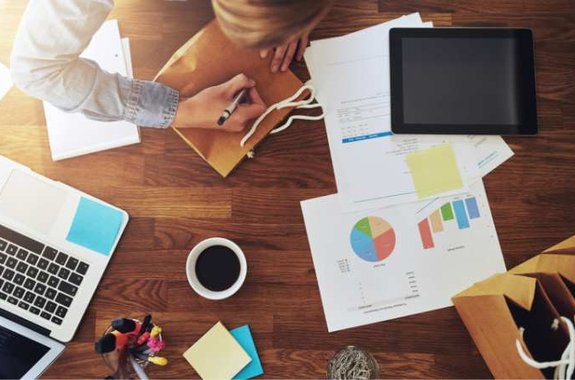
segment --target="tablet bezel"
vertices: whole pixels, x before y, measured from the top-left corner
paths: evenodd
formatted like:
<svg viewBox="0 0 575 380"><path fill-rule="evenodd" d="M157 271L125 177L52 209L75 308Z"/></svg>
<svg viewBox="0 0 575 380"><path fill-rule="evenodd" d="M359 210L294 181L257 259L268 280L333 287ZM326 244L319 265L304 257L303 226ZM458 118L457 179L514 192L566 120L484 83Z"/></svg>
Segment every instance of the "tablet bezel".
<svg viewBox="0 0 575 380"><path fill-rule="evenodd" d="M531 29L495 28L391 28L389 37L390 49L390 78L391 100L391 128L393 133L402 134L476 134L499 135L536 135L538 131L533 36ZM518 40L521 65L521 81L523 85L522 108L525 112L522 125L501 124L410 124L404 122L403 101L403 63L402 44L403 38L483 38L513 38Z"/></svg>

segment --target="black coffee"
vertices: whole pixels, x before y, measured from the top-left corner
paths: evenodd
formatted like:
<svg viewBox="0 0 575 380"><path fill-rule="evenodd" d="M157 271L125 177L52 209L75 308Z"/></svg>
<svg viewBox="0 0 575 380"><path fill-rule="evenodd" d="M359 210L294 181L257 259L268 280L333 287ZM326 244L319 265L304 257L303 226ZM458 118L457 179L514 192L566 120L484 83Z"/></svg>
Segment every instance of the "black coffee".
<svg viewBox="0 0 575 380"><path fill-rule="evenodd" d="M217 245L209 247L200 253L196 261L195 270L196 275L200 283L206 288L212 291L223 291L228 289L238 280L240 272L240 260L233 250L227 247Z"/></svg>

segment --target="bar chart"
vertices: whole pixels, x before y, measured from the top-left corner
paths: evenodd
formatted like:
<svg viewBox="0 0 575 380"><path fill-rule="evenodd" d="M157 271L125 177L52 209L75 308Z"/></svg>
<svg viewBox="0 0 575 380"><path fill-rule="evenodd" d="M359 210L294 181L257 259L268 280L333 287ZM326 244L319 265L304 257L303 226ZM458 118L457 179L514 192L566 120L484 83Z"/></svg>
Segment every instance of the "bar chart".
<svg viewBox="0 0 575 380"><path fill-rule="evenodd" d="M461 230L472 228L472 220L477 219L481 217L476 197L469 197L464 199L459 199L444 203L443 205L434 211L427 217L418 223L418 228L422 244L424 249L430 249L435 247L434 236L441 233L445 232L447 228Z"/></svg>

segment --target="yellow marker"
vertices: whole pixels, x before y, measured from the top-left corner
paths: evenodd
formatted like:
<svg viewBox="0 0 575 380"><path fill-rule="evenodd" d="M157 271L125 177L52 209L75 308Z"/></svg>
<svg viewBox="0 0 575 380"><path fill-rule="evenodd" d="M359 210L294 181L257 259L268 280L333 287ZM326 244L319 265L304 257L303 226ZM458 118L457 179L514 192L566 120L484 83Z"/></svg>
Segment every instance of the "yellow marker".
<svg viewBox="0 0 575 380"><path fill-rule="evenodd" d="M162 331L162 329L158 326L154 326L151 331L150 333L150 337L154 338L160 335Z"/></svg>
<svg viewBox="0 0 575 380"><path fill-rule="evenodd" d="M160 366L164 366L168 364L168 362L167 358L163 357L155 356L153 356L148 358L148 361L152 363Z"/></svg>

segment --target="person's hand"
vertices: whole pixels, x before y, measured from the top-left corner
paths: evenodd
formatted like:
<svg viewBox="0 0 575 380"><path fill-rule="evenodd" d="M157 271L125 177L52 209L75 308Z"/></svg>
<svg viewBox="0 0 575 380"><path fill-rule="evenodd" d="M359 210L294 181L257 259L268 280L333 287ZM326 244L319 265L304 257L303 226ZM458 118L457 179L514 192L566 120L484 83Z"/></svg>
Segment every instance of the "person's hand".
<svg viewBox="0 0 575 380"><path fill-rule="evenodd" d="M273 56L270 68L272 72L286 71L294 58L294 55L298 62L303 59L305 50L309 42L309 34L307 33L298 38L275 48L260 51L261 58L265 58L269 56L270 52L273 52Z"/></svg>
<svg viewBox="0 0 575 380"><path fill-rule="evenodd" d="M182 99L179 104L172 126L176 128L197 128L214 129L232 132L238 132L244 129L251 120L257 118L265 111L266 107L255 87L255 82L243 74L239 74L227 82L220 85L207 88L190 98ZM244 100L232 114L228 120L221 126L217 126L217 120L225 109L232 101L238 92L245 88L250 88Z"/></svg>

